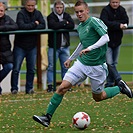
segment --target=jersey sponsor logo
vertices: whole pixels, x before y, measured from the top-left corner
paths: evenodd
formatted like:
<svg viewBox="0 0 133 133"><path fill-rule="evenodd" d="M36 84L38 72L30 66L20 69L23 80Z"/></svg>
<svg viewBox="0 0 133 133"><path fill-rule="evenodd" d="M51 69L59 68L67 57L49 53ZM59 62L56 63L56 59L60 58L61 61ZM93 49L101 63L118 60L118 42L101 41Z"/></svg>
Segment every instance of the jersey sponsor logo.
<svg viewBox="0 0 133 133"><path fill-rule="evenodd" d="M87 26L86 28L86 32L89 33L90 26Z"/></svg>

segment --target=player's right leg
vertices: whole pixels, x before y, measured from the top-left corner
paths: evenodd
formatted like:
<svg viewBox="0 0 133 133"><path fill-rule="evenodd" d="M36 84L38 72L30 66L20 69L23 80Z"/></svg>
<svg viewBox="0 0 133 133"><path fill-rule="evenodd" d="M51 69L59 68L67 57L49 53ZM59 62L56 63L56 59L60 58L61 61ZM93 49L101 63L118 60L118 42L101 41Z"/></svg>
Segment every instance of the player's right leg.
<svg viewBox="0 0 133 133"><path fill-rule="evenodd" d="M34 115L33 118L34 120L43 125L47 127L49 126L51 118L52 118L52 116L57 108L61 102L63 98L63 96L72 86L77 84L80 83L86 79L86 77L84 73L82 71L83 67L86 67L83 65L78 61L77 60L74 64L68 71L65 75L61 84L54 94L49 103L46 113L46 115L40 116Z"/></svg>
<svg viewBox="0 0 133 133"><path fill-rule="evenodd" d="M33 117L34 120L39 123L46 127L47 127L51 124L50 123L52 116L57 108L60 104L63 98L63 95L67 92L70 87L71 89L72 84L67 81L63 80L63 81L59 87L54 94L49 103L46 113L46 115L39 116L35 115Z"/></svg>

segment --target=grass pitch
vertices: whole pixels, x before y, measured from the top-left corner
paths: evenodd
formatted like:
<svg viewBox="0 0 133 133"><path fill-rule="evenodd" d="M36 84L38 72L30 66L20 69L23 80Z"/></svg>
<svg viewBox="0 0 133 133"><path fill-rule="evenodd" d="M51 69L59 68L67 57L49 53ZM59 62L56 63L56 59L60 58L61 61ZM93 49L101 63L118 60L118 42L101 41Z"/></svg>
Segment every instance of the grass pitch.
<svg viewBox="0 0 133 133"><path fill-rule="evenodd" d="M27 95L22 92L16 95L7 94L3 94L0 98L0 133L133 133L133 100L121 94L111 99L106 100L101 102L95 102L92 98L89 86L84 88L73 88L73 92L68 92L65 96L62 103L56 111L53 117L49 128L44 127L31 119L34 114L41 115L41 113L45 113L48 104L51 97L52 97L53 93L47 93L44 91L38 91L32 95ZM129 46L122 46L121 49L119 61L118 66L118 71L133 71L133 66L132 68L133 60L133 45ZM91 123L87 129L83 130L79 130L73 127L72 122L72 118L75 113L80 111L83 111L89 114L91 119ZM133 91L133 75L122 75L122 77L125 81L129 81L131 82L130 86ZM124 44L130 44L132 39L131 35L125 35ZM77 45L78 40L74 38L72 42L73 46L75 41ZM22 79L25 79L25 75L23 75ZM59 75L57 75L57 79L59 79ZM25 64L24 69L25 71Z"/></svg>
<svg viewBox="0 0 133 133"><path fill-rule="evenodd" d="M64 97L64 98L61 104L56 111L52 119L50 126L47 128L33 121L32 117L34 114L39 115L41 115L41 113L45 113L45 111L49 102L50 98L52 97L53 93L47 93L44 91L39 91L32 95L27 95L22 92L16 95L7 94L3 94L0 98L0 133L132 133L133 129L133 103L132 99L130 99L125 95L120 94L113 98L100 102L95 102L92 98L91 94L90 87L86 87L82 88L78 87L74 87L72 92L68 92ZM84 130L79 130L72 126L72 118L75 113L80 111L83 111L89 114L91 119L91 122L88 128ZM129 86L133 89L133 85Z"/></svg>

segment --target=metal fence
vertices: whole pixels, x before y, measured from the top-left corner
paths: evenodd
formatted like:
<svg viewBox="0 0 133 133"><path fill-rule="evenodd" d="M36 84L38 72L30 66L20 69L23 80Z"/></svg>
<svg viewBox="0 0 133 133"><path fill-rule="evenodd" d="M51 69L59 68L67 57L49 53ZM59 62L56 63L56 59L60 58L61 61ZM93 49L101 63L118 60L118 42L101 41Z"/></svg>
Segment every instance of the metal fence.
<svg viewBox="0 0 133 133"><path fill-rule="evenodd" d="M18 30L14 31L0 32L0 35L8 34L12 35L10 34L25 34L23 33L27 34L31 33L29 34L37 34L39 38L38 41L39 39L38 43L37 48L38 53L37 51L37 88L40 88L38 89L42 88L42 77L41 62L41 52L40 47L41 49L40 39L40 35L43 34L47 34L51 32L55 33L54 34L54 43L53 41L54 45L54 58L53 56L54 60L54 84L53 82L54 86L54 90L56 87L56 72L58 72L56 69L56 34L59 32L66 32L64 31L73 32L77 32L77 30L76 29L70 30L63 29L59 30L45 29L41 30ZM126 71L124 72L120 72L120 74L133 74L132 70L131 72L126 72ZM130 26L126 29L133 29L133 26Z"/></svg>

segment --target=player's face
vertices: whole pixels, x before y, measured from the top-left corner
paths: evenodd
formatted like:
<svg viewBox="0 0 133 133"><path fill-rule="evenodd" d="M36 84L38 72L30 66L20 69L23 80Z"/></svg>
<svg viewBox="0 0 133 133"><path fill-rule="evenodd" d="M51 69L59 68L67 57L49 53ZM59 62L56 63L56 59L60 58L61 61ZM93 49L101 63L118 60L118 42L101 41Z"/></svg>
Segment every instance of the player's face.
<svg viewBox="0 0 133 133"><path fill-rule="evenodd" d="M75 9L74 7L76 15L80 22L85 22L89 17L88 13L89 15L89 9L83 5L79 5L81 6L75 6Z"/></svg>
<svg viewBox="0 0 133 133"><path fill-rule="evenodd" d="M3 6L0 6L0 18L4 16L5 12L5 10Z"/></svg>
<svg viewBox="0 0 133 133"><path fill-rule="evenodd" d="M33 12L35 9L36 2L31 0L32 1L28 1L25 6L26 10L29 12Z"/></svg>
<svg viewBox="0 0 133 133"><path fill-rule="evenodd" d="M118 8L120 4L120 0L110 0L110 5L113 9L117 9Z"/></svg>
<svg viewBox="0 0 133 133"><path fill-rule="evenodd" d="M56 4L55 9L56 13L60 15L61 14L63 13L64 8L63 4Z"/></svg>

